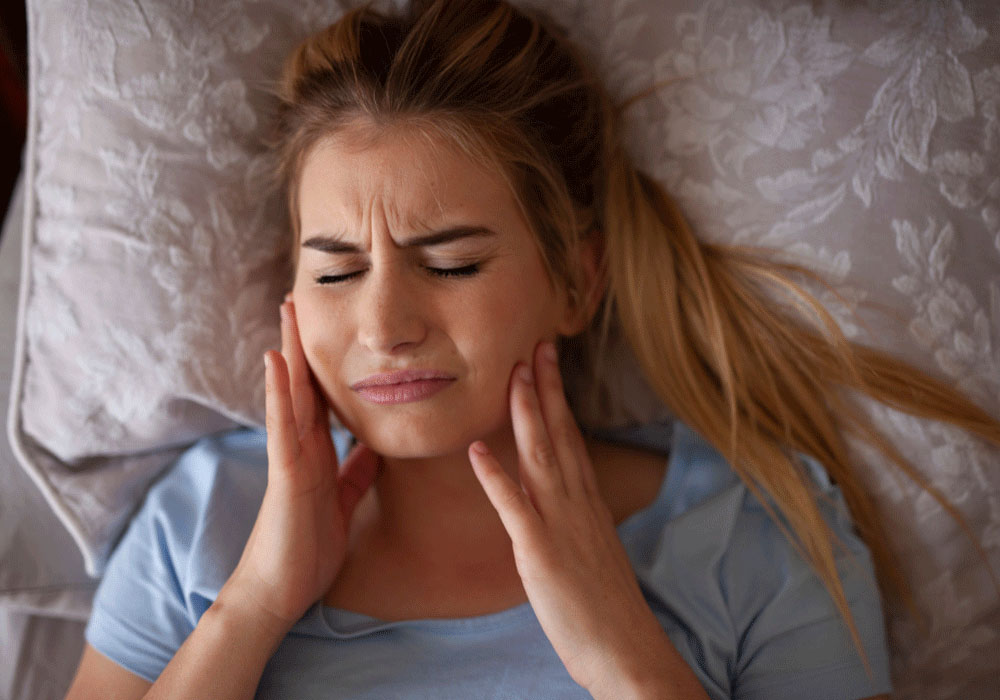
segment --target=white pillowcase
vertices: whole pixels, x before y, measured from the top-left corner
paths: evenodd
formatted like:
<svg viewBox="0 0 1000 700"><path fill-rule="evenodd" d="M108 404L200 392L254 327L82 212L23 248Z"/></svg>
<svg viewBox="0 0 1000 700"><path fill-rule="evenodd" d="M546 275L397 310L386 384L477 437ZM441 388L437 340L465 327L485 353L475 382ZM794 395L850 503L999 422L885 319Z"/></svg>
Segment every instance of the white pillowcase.
<svg viewBox="0 0 1000 700"><path fill-rule="evenodd" d="M265 160L260 140L271 104L265 89L296 40L340 16L340 6L319 0L197 3L29 0L31 86L24 265L11 411L11 445L81 548L89 574L97 576L148 486L186 444L207 433L241 424L263 425L263 350L278 347L277 306L283 292L278 253L287 228L277 194L264 192ZM1000 44L1000 11L991 0L928 2L800 4L791 0L731 3L720 0L534 0L523 4L545 6L595 58L619 100L663 78L685 78L631 108L626 139L640 166L667 185L704 239L762 244L785 250L827 273L850 304L882 304L896 320L862 311L873 332L857 327L830 295L821 295L854 338L888 348L949 379L995 412L1000 404ZM892 533L935 632L928 639L914 636L898 610L889 611L897 697L984 697L1000 667L995 650L1000 607L971 545L936 504L868 454L871 488L899 533ZM1000 569L999 454L966 436L873 407L872 415L960 506ZM621 385L635 388L614 421L661 414L624 354L613 364Z"/></svg>
<svg viewBox="0 0 1000 700"><path fill-rule="evenodd" d="M273 102L265 89L277 76L284 54L311 29L335 19L342 11L329 3L122 3L57 1L29 2L31 80L24 263L12 406L12 445L80 546L89 574L97 576L149 484L185 446L205 434L242 424L263 425L263 351L280 346L276 309L284 290L278 270L285 226L279 196L265 191L267 173L261 137Z"/></svg>

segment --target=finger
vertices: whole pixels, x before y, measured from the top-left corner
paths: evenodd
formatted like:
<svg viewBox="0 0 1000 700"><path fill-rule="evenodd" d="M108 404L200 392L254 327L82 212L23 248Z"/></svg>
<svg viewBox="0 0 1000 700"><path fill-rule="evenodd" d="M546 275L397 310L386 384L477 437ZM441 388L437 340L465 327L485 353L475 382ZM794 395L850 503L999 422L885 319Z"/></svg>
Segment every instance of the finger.
<svg viewBox="0 0 1000 700"><path fill-rule="evenodd" d="M286 365L283 357L280 353L268 350L265 354L266 422L267 437L266 442L269 482L277 474L277 470L288 468L298 457L299 444L289 390L289 383Z"/></svg>
<svg viewBox="0 0 1000 700"><path fill-rule="evenodd" d="M315 427L318 411L315 391L312 384L308 365L302 349L294 306L291 302L285 302L280 306L281 316L282 353L288 365L292 400L295 419L298 429L297 435L301 436Z"/></svg>
<svg viewBox="0 0 1000 700"><path fill-rule="evenodd" d="M350 520L357 504L374 482L380 469L380 456L362 443L358 443L356 447L346 456L338 478L338 489L340 506L346 522Z"/></svg>
<svg viewBox="0 0 1000 700"><path fill-rule="evenodd" d="M542 524L540 517L525 491L511 479L483 442L477 440L468 447L468 454L475 473L492 504L497 511L508 534L514 542L526 542L535 535Z"/></svg>
<svg viewBox="0 0 1000 700"><path fill-rule="evenodd" d="M567 493L557 455L547 432L536 393L535 381L528 365L519 362L513 373L510 399L513 430L519 459L521 479L540 504L544 504L546 495Z"/></svg>
<svg viewBox="0 0 1000 700"><path fill-rule="evenodd" d="M551 342L546 341L539 344L535 352L537 394L544 423L553 446L567 489L576 495L597 491L589 456L581 433L566 399L555 347Z"/></svg>

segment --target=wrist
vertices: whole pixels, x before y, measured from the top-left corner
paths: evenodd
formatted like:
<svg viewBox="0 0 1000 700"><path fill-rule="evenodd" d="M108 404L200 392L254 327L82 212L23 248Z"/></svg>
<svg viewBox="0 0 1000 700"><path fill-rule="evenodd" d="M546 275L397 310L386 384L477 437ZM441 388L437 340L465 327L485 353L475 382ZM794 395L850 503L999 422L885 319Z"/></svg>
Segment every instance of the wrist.
<svg viewBox="0 0 1000 700"><path fill-rule="evenodd" d="M623 693L618 696L632 700L664 700L677 698L678 700L684 696L675 692L675 685L671 683L670 679L651 669L635 672L624 677Z"/></svg>
<svg viewBox="0 0 1000 700"><path fill-rule="evenodd" d="M663 676L659 669L653 668L642 668L635 664L621 667L604 677L600 686L587 688L595 700L663 700L676 697L672 692L673 688L668 677Z"/></svg>
<svg viewBox="0 0 1000 700"><path fill-rule="evenodd" d="M619 656L609 665L612 671L603 677L601 686L587 689L596 700L612 699L643 700L708 700L707 694L691 668L677 650L658 622L656 629L658 633L647 639L640 650L633 649L632 653Z"/></svg>
<svg viewBox="0 0 1000 700"><path fill-rule="evenodd" d="M235 584L230 581L224 585L209 610L229 627L243 634L249 634L256 640L262 643L269 643L276 647L292 628L294 624L257 605L252 596L246 594Z"/></svg>

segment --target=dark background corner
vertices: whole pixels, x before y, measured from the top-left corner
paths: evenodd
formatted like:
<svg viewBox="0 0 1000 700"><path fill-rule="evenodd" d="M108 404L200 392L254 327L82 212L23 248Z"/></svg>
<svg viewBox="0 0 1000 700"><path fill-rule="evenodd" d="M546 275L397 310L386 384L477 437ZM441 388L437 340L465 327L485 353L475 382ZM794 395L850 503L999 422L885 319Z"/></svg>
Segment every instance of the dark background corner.
<svg viewBox="0 0 1000 700"><path fill-rule="evenodd" d="M24 143L27 123L27 41L25 4L21 2L0 3L0 208L4 218L6 214L14 187L21 169L22 149Z"/></svg>

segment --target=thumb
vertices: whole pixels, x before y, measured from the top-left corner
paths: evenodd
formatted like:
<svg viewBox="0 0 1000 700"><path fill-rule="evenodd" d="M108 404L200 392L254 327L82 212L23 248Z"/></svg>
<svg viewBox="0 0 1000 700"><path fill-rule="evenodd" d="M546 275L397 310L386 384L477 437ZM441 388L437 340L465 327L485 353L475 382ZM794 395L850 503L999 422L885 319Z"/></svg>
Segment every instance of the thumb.
<svg viewBox="0 0 1000 700"><path fill-rule="evenodd" d="M338 479L338 492L341 511L346 522L350 521L357 503L368 490L381 470L381 457L362 443L358 443L352 451L348 454L340 468Z"/></svg>

